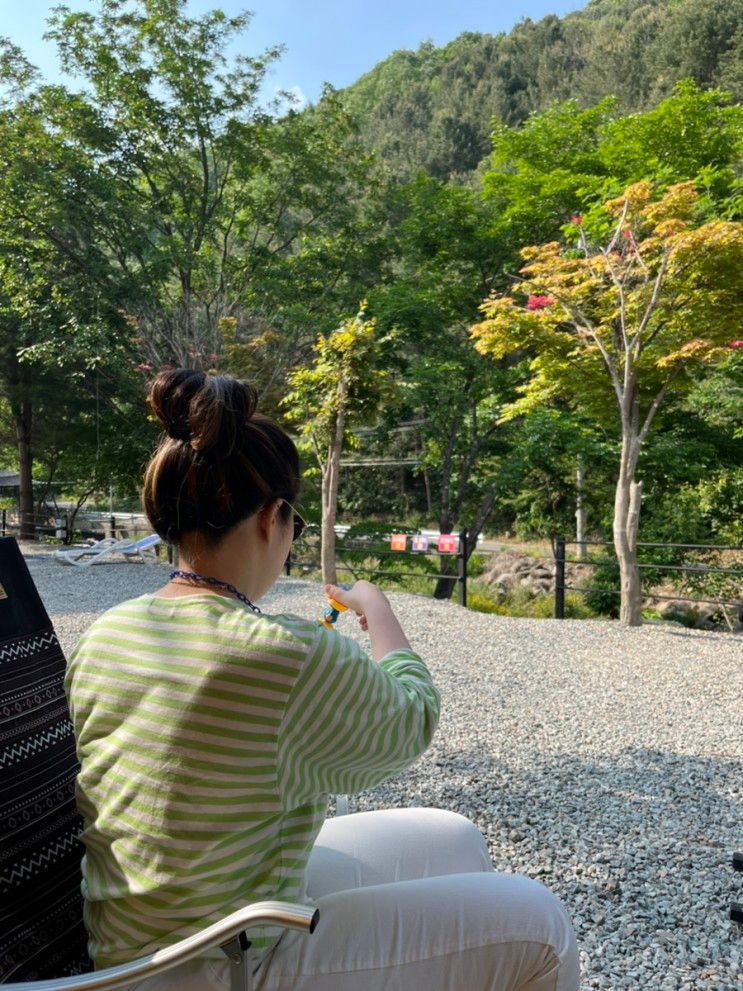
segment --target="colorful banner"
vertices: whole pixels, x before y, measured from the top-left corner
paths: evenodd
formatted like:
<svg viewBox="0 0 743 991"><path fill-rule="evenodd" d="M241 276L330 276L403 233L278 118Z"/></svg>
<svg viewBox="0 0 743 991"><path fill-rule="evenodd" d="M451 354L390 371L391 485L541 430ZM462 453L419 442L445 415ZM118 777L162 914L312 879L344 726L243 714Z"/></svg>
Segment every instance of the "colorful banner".
<svg viewBox="0 0 743 991"><path fill-rule="evenodd" d="M441 534L438 539L438 553L457 554L457 536Z"/></svg>
<svg viewBox="0 0 743 991"><path fill-rule="evenodd" d="M391 550L396 551L405 551L407 548L407 535L403 534L393 534L390 538Z"/></svg>
<svg viewBox="0 0 743 991"><path fill-rule="evenodd" d="M416 535L412 539L412 550L415 552L426 552L428 548L428 536Z"/></svg>

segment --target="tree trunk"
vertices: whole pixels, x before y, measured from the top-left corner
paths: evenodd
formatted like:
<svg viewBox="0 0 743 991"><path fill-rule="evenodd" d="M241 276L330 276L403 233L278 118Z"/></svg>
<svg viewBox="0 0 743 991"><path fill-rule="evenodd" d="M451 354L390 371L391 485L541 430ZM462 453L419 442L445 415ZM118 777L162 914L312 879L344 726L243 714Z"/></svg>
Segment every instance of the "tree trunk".
<svg viewBox="0 0 743 991"><path fill-rule="evenodd" d="M434 588L433 597L441 600L450 599L456 584L456 559L455 555L442 554L440 557L439 565L441 578L439 577ZM451 533L451 529L439 531L442 533Z"/></svg>
<svg viewBox="0 0 743 991"><path fill-rule="evenodd" d="M425 468L423 474L424 486L426 495L427 507L427 518L430 519L433 514L433 507L432 503L430 482L428 472Z"/></svg>
<svg viewBox="0 0 743 991"><path fill-rule="evenodd" d="M323 474L321 496L322 503L321 514L321 569L323 582L337 584L337 577L335 557L335 534L336 502L334 496L334 471L332 447L328 450L328 458Z"/></svg>
<svg viewBox="0 0 743 991"><path fill-rule="evenodd" d="M19 497L20 529L19 539L33 539L35 534L33 518L34 509L32 479L33 469L33 460L31 444L33 415L31 399L21 399L18 412L13 416L16 433L20 480Z"/></svg>
<svg viewBox="0 0 743 991"><path fill-rule="evenodd" d="M47 500L51 493L51 489L58 465L59 457L59 452L56 452L50 459L50 464L46 478L44 482L44 487L38 496L35 503L35 512L39 515L44 513Z"/></svg>
<svg viewBox="0 0 743 991"><path fill-rule="evenodd" d="M583 504L583 497L585 474L585 470L579 461L576 473L576 532L577 554L579 560L585 561L587 558L586 537L586 511Z"/></svg>
<svg viewBox="0 0 743 991"><path fill-rule="evenodd" d="M327 458L323 471L321 494L321 566L323 582L338 584L335 554L335 528L337 509L338 485L341 453L344 435L347 386L345 376L341 373L338 385L338 400L335 427L328 449Z"/></svg>
<svg viewBox="0 0 743 991"><path fill-rule="evenodd" d="M77 503L72 512L67 517L67 530L65 543L72 544L77 516L87 500L95 491L95 485L84 492L78 499ZM111 531L111 537L115 536Z"/></svg>
<svg viewBox="0 0 743 991"><path fill-rule="evenodd" d="M450 534L453 526L451 500L451 477L453 466L453 454L457 436L462 420L459 416L450 425L447 441L444 450L440 472L441 482L440 486L439 529L439 534ZM439 577L432 596L436 599L449 599L454 589L456 581L456 557L442 554L439 561L440 575L453 577Z"/></svg>
<svg viewBox="0 0 743 991"><path fill-rule="evenodd" d="M469 560L477 545L477 538L492 508L495 496L490 492L484 497L476 510L472 524L468 530L465 549L465 563ZM442 555L440 562L441 576L437 582L432 596L437 599L447 599L451 597L456 584L456 558ZM445 518L440 524L440 533L452 533L452 522ZM451 575L453 577L442 577Z"/></svg>
<svg viewBox="0 0 743 991"><path fill-rule="evenodd" d="M472 554L476 549L477 545L477 538L489 515L495 499L494 493L488 493L482 500L476 510L473 522L467 534L466 555L467 562Z"/></svg>
<svg viewBox="0 0 743 991"><path fill-rule="evenodd" d="M626 437L623 441L620 471L615 494L615 506L613 526L614 544L619 564L621 596L620 607L620 622L626 626L638 626L642 625L641 608L641 593L640 576L637 558L637 535L638 531L641 494L641 484L635 480L636 448L636 437Z"/></svg>
<svg viewBox="0 0 743 991"><path fill-rule="evenodd" d="M450 599L456 583L456 559L454 555L440 555L439 564L440 577L435 585L433 595L434 599ZM446 515L442 514L439 521L439 534L452 534L452 520Z"/></svg>

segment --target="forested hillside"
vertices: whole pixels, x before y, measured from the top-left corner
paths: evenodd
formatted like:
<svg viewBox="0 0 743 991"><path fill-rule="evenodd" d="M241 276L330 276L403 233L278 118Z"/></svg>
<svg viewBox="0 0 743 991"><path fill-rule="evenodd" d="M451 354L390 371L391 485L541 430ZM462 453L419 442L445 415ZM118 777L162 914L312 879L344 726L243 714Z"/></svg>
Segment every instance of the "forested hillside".
<svg viewBox="0 0 743 991"><path fill-rule="evenodd" d="M377 149L396 175L406 176L420 168L441 179L460 178L472 171L490 150L491 118L511 126L554 102L573 98L582 106L592 105L607 94L616 96L619 110L625 113L652 108L668 95L678 80L691 77L702 87L713 85L729 90L738 101L743 97L743 0L591 0L584 9L560 18L552 14L539 21L523 20L508 34L465 33L441 49L425 42L417 51L398 50L343 92L345 103L359 119L364 142Z"/></svg>

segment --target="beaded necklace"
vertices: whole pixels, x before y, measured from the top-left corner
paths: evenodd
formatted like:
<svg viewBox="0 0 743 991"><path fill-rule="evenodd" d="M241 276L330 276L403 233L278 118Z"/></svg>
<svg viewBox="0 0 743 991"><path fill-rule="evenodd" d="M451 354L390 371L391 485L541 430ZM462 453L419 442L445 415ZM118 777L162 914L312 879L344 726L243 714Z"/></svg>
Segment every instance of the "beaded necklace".
<svg viewBox="0 0 743 991"><path fill-rule="evenodd" d="M261 614L261 610L256 606L242 593L231 584L211 576L202 576L192 572L188 572L179 570L175 570L170 575L170 581L177 579L184 581L189 584L205 584L210 586L223 588L229 592L246 605L256 614Z"/></svg>

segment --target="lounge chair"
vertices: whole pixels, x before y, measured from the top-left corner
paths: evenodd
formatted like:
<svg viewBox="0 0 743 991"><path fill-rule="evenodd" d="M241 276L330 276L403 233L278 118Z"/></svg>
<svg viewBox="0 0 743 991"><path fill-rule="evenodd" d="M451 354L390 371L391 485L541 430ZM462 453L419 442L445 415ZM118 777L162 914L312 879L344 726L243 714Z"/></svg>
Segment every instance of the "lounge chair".
<svg viewBox="0 0 743 991"><path fill-rule="evenodd" d="M129 539L118 539L106 538L93 544L79 547L61 549L55 552L53 557L63 563L79 566L88 566L96 563L100 563L111 554L122 554L126 560L139 560L156 559L155 547L161 542L161 538L155 534L151 534L136 541Z"/></svg>

